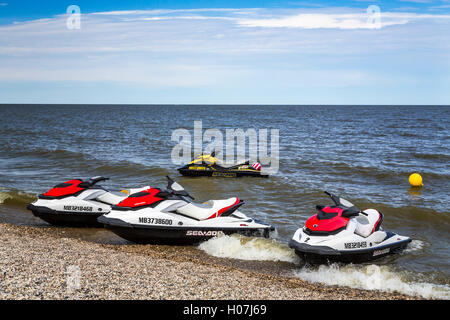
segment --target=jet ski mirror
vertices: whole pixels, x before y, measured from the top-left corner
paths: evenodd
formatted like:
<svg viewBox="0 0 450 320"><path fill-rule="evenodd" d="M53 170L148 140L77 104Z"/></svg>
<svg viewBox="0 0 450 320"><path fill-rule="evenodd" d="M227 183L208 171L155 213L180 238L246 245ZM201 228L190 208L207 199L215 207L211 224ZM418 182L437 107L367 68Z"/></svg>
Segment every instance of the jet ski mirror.
<svg viewBox="0 0 450 320"><path fill-rule="evenodd" d="M181 185L173 180L168 176L165 177L168 179L168 184L167 188L171 193L176 195L188 197L194 200L194 198L190 195L187 192Z"/></svg>
<svg viewBox="0 0 450 320"><path fill-rule="evenodd" d="M333 201L337 206L340 206L348 208L355 207L356 209L356 206L352 204L352 203L345 199L341 198L326 191L323 192L328 195Z"/></svg>

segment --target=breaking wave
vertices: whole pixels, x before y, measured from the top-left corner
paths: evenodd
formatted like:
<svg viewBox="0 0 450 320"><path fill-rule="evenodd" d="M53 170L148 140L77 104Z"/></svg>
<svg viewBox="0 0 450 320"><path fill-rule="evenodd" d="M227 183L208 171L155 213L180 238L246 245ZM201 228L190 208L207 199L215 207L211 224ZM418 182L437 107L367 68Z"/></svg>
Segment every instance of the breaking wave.
<svg viewBox="0 0 450 320"><path fill-rule="evenodd" d="M258 238L247 237L239 235L223 235L221 236L212 238L200 244L198 248L211 255L216 257L246 260L267 261L281 261L285 262L298 263L299 259L291 249L286 245L281 243L274 239Z"/></svg>
<svg viewBox="0 0 450 320"><path fill-rule="evenodd" d="M28 193L18 190L10 190L0 189L0 205L6 204L9 205L24 206L22 205L27 204L35 200L36 200L37 196L33 194Z"/></svg>
<svg viewBox="0 0 450 320"><path fill-rule="evenodd" d="M349 265L343 266L336 264L330 265L322 265L317 268L305 267L298 271L295 271L295 275L304 280L311 282L317 282L329 285L336 285L369 290L378 290L388 292L401 292L399 293L415 296L420 296L425 298L450 299L450 286L441 284L436 284L414 280L411 274L404 272L394 271L387 266L370 265L362 266Z"/></svg>
<svg viewBox="0 0 450 320"><path fill-rule="evenodd" d="M416 251L420 251L424 248L426 244L424 241L418 240L412 240L411 242L404 251L404 253L408 253Z"/></svg>
<svg viewBox="0 0 450 320"><path fill-rule="evenodd" d="M408 295L439 299L450 299L450 286L443 284L436 284L418 280L419 275L414 277L411 272L403 271L394 271L389 266L369 265L340 265L336 264L328 265L322 265L317 267L307 266L297 269L300 264L300 260L288 246L274 239L254 238L237 235L222 235L201 243L198 248L208 254L216 257L260 261L279 261L292 263L296 265L294 275L309 282L317 282L329 285L347 286L353 288L369 290L378 290L392 293L397 292ZM422 250L424 242L416 240L411 243L410 251Z"/></svg>

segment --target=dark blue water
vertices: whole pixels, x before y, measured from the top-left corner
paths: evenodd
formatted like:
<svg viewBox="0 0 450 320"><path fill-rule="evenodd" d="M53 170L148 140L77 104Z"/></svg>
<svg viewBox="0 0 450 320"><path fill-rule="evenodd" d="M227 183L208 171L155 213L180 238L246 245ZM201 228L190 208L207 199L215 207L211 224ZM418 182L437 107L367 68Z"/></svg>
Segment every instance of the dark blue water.
<svg viewBox="0 0 450 320"><path fill-rule="evenodd" d="M115 189L145 185L165 187L165 176L169 175L177 180L200 201L237 195L246 201L243 212L277 226L279 241L287 242L294 232L314 211L315 205L330 203L323 193L323 189L340 195L362 208L377 208L385 214L384 228L414 238L415 249L392 260L378 262L387 264L392 268L418 274L429 282L449 285L450 267L450 216L450 136L449 132L450 108L442 106L131 106L1 105L0 111L0 191L9 201L3 201L2 210L15 203L25 203L55 184L74 178L86 178L97 175L111 177L104 186ZM202 120L203 129L216 128L225 133L226 129L278 129L280 134L279 158L280 170L268 179L189 178L180 176L176 170L179 166L171 162L171 150L177 143L171 140L172 131L179 128L188 129L192 134L195 120ZM424 179L424 187L420 190L409 189L408 175L418 171Z"/></svg>

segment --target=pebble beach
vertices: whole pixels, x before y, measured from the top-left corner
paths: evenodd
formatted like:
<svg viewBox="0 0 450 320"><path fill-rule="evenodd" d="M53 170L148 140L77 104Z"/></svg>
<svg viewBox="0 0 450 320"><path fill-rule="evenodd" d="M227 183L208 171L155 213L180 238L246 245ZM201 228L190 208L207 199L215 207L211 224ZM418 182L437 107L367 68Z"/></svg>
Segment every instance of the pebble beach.
<svg viewBox="0 0 450 320"><path fill-rule="evenodd" d="M194 247L176 247L153 245L123 245L95 243L65 236L64 228L18 226L5 223L0 223L0 299L37 299L54 300L67 299L71 300L112 299L184 300L188 299L225 300L342 300L377 300L407 300L421 298L394 293L389 293L372 290L363 290L337 286L329 286L305 281L295 277L278 265L272 268L268 263L248 264L244 261L211 257L205 259L204 254Z"/></svg>

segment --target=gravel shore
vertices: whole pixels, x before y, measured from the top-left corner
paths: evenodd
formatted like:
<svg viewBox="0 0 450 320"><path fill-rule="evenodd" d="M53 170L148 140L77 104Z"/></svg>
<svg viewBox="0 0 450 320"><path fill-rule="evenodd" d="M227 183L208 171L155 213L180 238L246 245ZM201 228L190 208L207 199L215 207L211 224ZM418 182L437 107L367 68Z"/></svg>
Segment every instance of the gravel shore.
<svg viewBox="0 0 450 320"><path fill-rule="evenodd" d="M419 299L405 295L310 283L288 275L277 267L283 269L282 264L271 269L268 263L254 264L229 259L211 258L205 259L204 253L194 247L171 247L167 246L103 244L65 237L64 229L48 227L26 227L0 223L0 299L178 299L254 299L284 300L317 299Z"/></svg>

